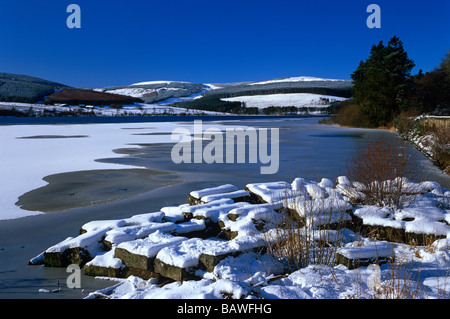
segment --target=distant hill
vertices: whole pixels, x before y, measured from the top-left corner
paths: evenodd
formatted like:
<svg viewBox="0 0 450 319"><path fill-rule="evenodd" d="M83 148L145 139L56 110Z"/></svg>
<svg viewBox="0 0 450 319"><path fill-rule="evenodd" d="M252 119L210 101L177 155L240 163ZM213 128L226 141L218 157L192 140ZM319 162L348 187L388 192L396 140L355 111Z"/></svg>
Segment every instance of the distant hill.
<svg viewBox="0 0 450 319"><path fill-rule="evenodd" d="M58 103L62 104L77 105L81 104L90 105L97 105L128 104L132 104L136 102L144 102L139 98L116 94L105 93L96 91L79 89L64 89L49 96L45 99L45 103L50 104L54 104Z"/></svg>
<svg viewBox="0 0 450 319"><path fill-rule="evenodd" d="M44 97L52 94L59 90L70 87L63 84L25 75L21 75L6 73L0 73L0 101L7 102L16 102L35 103L44 99Z"/></svg>
<svg viewBox="0 0 450 319"><path fill-rule="evenodd" d="M146 103L156 103L175 98L186 98L195 94L199 94L205 90L205 86L200 83L195 83L176 81L150 81L146 82L143 82L132 84L128 86L123 86L100 88L93 89L96 91L108 93L118 94L141 98Z"/></svg>
<svg viewBox="0 0 450 319"><path fill-rule="evenodd" d="M322 108L328 102L352 97L352 81L302 76L234 83L216 83L212 84L177 81L146 81L123 86L83 89L77 89L58 83L30 76L5 73L0 73L0 101L7 102L22 102L29 103L44 102L48 104L91 105L132 104L136 102L150 104L155 104L182 108L241 114L259 114L261 107L252 107L248 100L264 100L264 107L288 107L317 106L315 100L322 98L318 106ZM298 93L314 94L316 98L303 102L304 96ZM275 102L271 102L274 95L278 98Z"/></svg>
<svg viewBox="0 0 450 319"><path fill-rule="evenodd" d="M179 107L196 109L213 111L254 113L258 112L250 107L242 107L239 103L240 99L232 99L239 97L246 97L243 101L249 97L254 96L261 96L306 93L323 96L327 99L327 95L335 99L342 98L350 98L352 95L352 82L345 80L326 79L310 77L291 77L255 82L225 83L218 83L210 85L215 89L207 90L200 99L200 97L186 101L175 103L173 105ZM291 103L287 101L284 106L288 107L297 105L295 100ZM280 106L275 104L272 106Z"/></svg>
<svg viewBox="0 0 450 319"><path fill-rule="evenodd" d="M351 97L352 93L352 81L316 78L312 77L293 77L289 78L285 78L275 79L257 82L247 82L224 84L215 84L217 89L206 92L204 96L211 95L216 95L222 98L228 98L240 96L292 93L307 93L337 96L347 98Z"/></svg>

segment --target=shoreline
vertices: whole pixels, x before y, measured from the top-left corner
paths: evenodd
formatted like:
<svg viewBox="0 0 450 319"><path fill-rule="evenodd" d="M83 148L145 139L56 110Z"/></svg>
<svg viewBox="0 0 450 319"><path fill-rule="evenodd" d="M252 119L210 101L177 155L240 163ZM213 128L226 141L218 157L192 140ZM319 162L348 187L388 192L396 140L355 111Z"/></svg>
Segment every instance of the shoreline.
<svg viewBox="0 0 450 319"><path fill-rule="evenodd" d="M442 173L447 175L450 176L450 171L449 167L445 167L439 164L437 160L435 159L422 148L420 147L410 139L401 135L394 126L389 128L387 127L368 128L364 128L348 126L344 126L333 122L327 123L319 121L318 123L321 125L334 125L338 127L352 129L369 129L387 131L393 133L394 133L403 140L405 141L426 157L428 158L433 165L437 168L442 171Z"/></svg>
<svg viewBox="0 0 450 319"><path fill-rule="evenodd" d="M0 275L0 299L80 299L85 297L94 290L108 287L112 285L112 281L102 280L87 276L82 272L82 279L83 293L78 289L68 289L65 284L68 274L65 268L51 268L43 266L36 266L28 265L29 260L43 252L46 248L61 240L79 235L80 229L84 223L94 220L104 220L130 217L131 215L159 211L161 205L172 205L185 199L184 189L198 186L194 183L187 181L179 183L161 187L131 198L99 205L75 208L56 213L42 214L0 221L0 257L2 261ZM61 293L51 294L42 294L37 291L42 288L52 290L58 288L58 282L63 289Z"/></svg>

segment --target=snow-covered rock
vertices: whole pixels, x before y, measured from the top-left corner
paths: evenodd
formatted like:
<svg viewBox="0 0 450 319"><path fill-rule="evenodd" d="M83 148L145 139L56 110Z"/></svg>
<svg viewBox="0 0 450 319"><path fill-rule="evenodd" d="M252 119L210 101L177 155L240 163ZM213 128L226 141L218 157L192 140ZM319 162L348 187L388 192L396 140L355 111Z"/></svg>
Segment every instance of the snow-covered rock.
<svg viewBox="0 0 450 319"><path fill-rule="evenodd" d="M378 297L383 293L383 286L393 286L388 279L390 266L382 264L399 260L403 263L408 260L438 267L450 265L450 213L445 197L449 190L434 183L422 183L422 192L416 193L414 199L398 209L361 204L353 205L343 191L357 192L359 185L342 176L337 179L336 186L327 178L316 182L297 177L292 183L274 182L247 184L245 192L251 193L252 202L238 202L221 195L239 192L230 186L199 190L192 193L199 198L218 195L206 203L162 207L160 212L141 214L122 219L89 222L82 226L82 234L65 239L34 258L32 264L38 264L43 261L48 265L63 266L74 262L84 264L86 274L124 278L116 285L93 293L88 297L129 298L161 298L177 296L181 298L261 298L331 298ZM289 239L289 232L305 244L313 245L309 249L331 249L330 264L317 264L294 270L285 256L271 253L270 248ZM420 292L420 297L427 293L438 294L437 279L426 274L423 282L426 292ZM298 223L293 231L289 222L294 212L303 223ZM419 238L435 239L430 247L420 247ZM419 185L406 180L395 180L405 186L405 191ZM156 278L161 276L176 281L162 286ZM413 247L408 246L409 240L416 241ZM355 282L355 285L345 286L345 282ZM372 239L364 238L369 232ZM103 244L109 241L109 248ZM213 233L211 227L217 227Z"/></svg>
<svg viewBox="0 0 450 319"><path fill-rule="evenodd" d="M339 264L344 264L347 268L352 269L373 264L379 264L386 263L394 258L394 253L393 244L388 242L369 242L362 245L358 242L357 244L353 243L349 244L345 247L338 249L336 253L336 262Z"/></svg>

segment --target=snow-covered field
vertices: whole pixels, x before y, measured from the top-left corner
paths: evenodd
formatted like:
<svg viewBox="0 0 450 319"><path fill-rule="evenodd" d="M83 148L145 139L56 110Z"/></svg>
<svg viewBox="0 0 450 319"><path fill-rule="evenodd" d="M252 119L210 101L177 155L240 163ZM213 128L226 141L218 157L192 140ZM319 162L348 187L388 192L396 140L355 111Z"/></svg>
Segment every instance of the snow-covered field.
<svg viewBox="0 0 450 319"><path fill-rule="evenodd" d="M272 106L277 106L281 107L285 106L304 107L328 107L331 102L338 101L346 100L346 98L324 95L304 93L292 93L288 94L274 94L264 95L246 96L242 96L230 98L224 98L221 100L233 102L237 101L241 102L245 102L247 107L257 107L261 109Z"/></svg>
<svg viewBox="0 0 450 319"><path fill-rule="evenodd" d="M41 116L46 112L54 112L58 113L63 112L74 112L80 115L88 115L92 113L96 116L115 116L138 115L146 116L157 115L224 115L224 113L174 107L169 106L165 104L180 101L187 98L174 98L169 101L163 101L155 104L137 103L130 105L125 105L120 109L114 109L107 107L99 107L87 106L83 108L76 106L47 105L41 104L36 104L13 102L0 102L0 109L10 110L14 109L21 112L30 113L34 116Z"/></svg>

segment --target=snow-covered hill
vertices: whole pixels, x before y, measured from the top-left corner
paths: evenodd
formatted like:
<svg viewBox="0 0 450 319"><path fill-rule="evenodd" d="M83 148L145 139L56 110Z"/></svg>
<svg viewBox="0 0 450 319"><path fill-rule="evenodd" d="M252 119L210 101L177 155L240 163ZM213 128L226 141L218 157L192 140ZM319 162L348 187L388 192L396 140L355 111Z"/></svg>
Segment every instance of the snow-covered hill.
<svg viewBox="0 0 450 319"><path fill-rule="evenodd" d="M297 77L289 77L285 78L275 79L264 81L251 83L250 85L259 85L277 83L298 82L303 82L324 81L341 81L343 80L332 79L328 79L315 77L305 76L301 76Z"/></svg>
<svg viewBox="0 0 450 319"><path fill-rule="evenodd" d="M294 93L290 94L272 94L264 95L246 96L242 96L230 98L225 98L221 100L233 102L238 101L246 103L246 107L256 107L260 109L272 106L279 107L286 107L290 106L299 107L328 107L332 102L345 100L345 98L334 96L304 93Z"/></svg>
<svg viewBox="0 0 450 319"><path fill-rule="evenodd" d="M350 81L323 78L307 76L300 76L296 77L292 77L273 79L255 82L223 83L218 84L204 83L195 83L180 81L147 81L135 83L128 86L101 88L94 89L103 92L125 95L142 98L146 103L155 103L167 105L178 102L188 100L197 99L206 94L226 94L231 91L235 97L237 92L244 92L257 89L263 91L261 95L266 95L265 90L270 94L270 90L277 89L306 87L311 88L324 88L339 89L343 87L347 88L351 86ZM324 105L323 99L338 100L343 100L338 96L324 96L327 94L309 94L305 95L285 94L281 94L265 98L257 97L247 97L245 93L239 94L243 96L233 100L248 102L255 103L260 100L268 101L273 104L267 106L298 106L296 107ZM267 105L263 103L262 108Z"/></svg>
<svg viewBox="0 0 450 319"><path fill-rule="evenodd" d="M88 112L98 115L131 115L192 114L211 113L197 110L217 111L213 104L222 101L236 101L245 102L247 107L256 107L263 109L270 106L281 107L296 107L323 108L335 101L340 101L351 96L351 81L305 76L298 76L257 81L226 83L195 83L183 81L154 80L138 82L123 86L103 87L93 88L89 90L138 98L144 102L131 105L124 105L122 110L105 107L101 109L89 102L81 102L76 105L44 105L39 101L28 104L17 104L24 101L11 101L0 105L0 110L19 112L40 116L44 112L48 115L55 113L67 112L76 115ZM201 99L206 96L213 99Z"/></svg>
<svg viewBox="0 0 450 319"><path fill-rule="evenodd" d="M197 95L202 93L209 88L201 83L194 83L178 81L147 81L132 84L128 86L124 86L100 88L94 88L95 91L124 95L141 98L146 103L150 104L162 102L174 98L192 98Z"/></svg>

